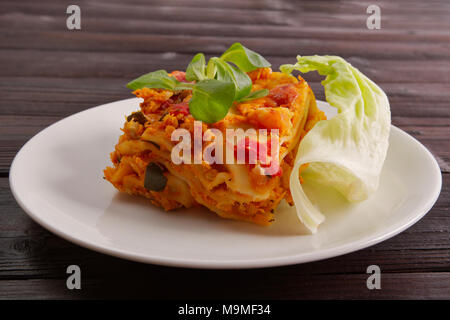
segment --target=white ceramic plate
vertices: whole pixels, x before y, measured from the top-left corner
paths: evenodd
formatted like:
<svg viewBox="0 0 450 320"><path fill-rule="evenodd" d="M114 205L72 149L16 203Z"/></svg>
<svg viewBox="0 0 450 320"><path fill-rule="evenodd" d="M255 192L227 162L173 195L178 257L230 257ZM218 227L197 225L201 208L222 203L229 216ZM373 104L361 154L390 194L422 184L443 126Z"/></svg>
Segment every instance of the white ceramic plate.
<svg viewBox="0 0 450 320"><path fill-rule="evenodd" d="M38 223L61 237L85 247L118 257L142 262L173 266L203 268L245 268L277 266L307 262L337 256L370 246L387 239L406 229L426 214L437 199L441 188L441 175L437 163L428 150L413 138L396 127L392 127L389 150L382 174L378 192L366 201L358 204L348 204L334 191L328 190L318 203L327 218L316 235L310 235L300 223L293 208L283 203L277 209L275 223L269 227L262 227L243 222L222 219L205 209L195 209L166 212L154 206L146 199L118 193L103 177L102 170L110 164L109 153L113 150L121 131L125 116L138 109L139 100L135 98L111 103L87 110L64 119L43 130L24 145L13 161L10 173L10 185L16 199L22 208ZM319 106L331 116L334 109L320 101ZM309 191L318 186L308 185Z"/></svg>

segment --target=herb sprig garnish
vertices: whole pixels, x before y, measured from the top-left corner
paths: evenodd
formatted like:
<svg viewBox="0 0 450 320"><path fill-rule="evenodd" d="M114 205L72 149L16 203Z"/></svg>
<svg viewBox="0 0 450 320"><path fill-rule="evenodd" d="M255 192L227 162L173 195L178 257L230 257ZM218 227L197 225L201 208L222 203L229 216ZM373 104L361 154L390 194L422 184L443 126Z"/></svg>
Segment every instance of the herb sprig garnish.
<svg viewBox="0 0 450 320"><path fill-rule="evenodd" d="M165 70L160 70L148 73L128 83L127 87L133 90L139 89L145 87L172 90L192 90L193 94L189 104L189 109L194 118L209 123L213 123L223 119L234 102L241 102L259 98L266 96L270 92L265 89L251 92L252 86L252 82L246 73L256 69L271 66L269 62L263 57L257 53L243 46L239 43L234 43L231 47L224 52L220 57L214 57L209 60L207 64L204 54L200 53L196 54L187 67L186 72L186 80L194 83L178 81L175 77L170 76Z"/></svg>

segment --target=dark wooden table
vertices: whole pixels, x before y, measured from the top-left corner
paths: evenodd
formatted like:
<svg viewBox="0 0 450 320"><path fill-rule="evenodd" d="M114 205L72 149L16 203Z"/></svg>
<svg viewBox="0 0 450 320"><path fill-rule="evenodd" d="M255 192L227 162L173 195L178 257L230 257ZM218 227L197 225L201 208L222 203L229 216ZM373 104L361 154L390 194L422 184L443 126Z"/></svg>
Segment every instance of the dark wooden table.
<svg viewBox="0 0 450 320"><path fill-rule="evenodd" d="M69 31L66 27L66 7L73 2L41 0L1 0L0 8L0 298L272 298L276 299L333 298L450 298L450 18L450 3L445 1L357 1L159 0L155 1L135 0L123 2L118 0L75 1L81 7L82 31ZM443 190L435 206L420 222L394 238L367 249L324 261L278 268L236 271L191 270L140 264L111 257L79 247L53 235L32 221L16 203L9 190L8 173L13 157L24 143L43 128L68 115L101 104L130 97L124 83L144 72L163 68L168 70L184 68L192 55L200 51L216 56L236 40L266 56L277 69L280 64L295 61L295 55L326 54L341 55L379 84L390 97L393 123L418 139L431 150L440 164L443 178ZM66 287L66 267L76 263L82 268L82 289L70 291ZM366 268L372 264L380 265L382 273L382 290L368 290ZM381 9L381 30L367 30L367 6L377 4ZM319 99L324 99L319 76L307 75Z"/></svg>

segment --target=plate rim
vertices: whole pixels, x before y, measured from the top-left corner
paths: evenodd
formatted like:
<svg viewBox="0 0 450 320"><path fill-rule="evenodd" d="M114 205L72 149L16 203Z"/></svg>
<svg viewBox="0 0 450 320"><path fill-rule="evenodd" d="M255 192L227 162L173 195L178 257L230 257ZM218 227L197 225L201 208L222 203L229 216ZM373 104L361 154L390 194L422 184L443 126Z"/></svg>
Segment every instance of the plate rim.
<svg viewBox="0 0 450 320"><path fill-rule="evenodd" d="M204 260L168 257L155 255L148 255L112 247L105 244L95 243L81 239L59 229L44 219L30 208L21 199L14 180L18 159L25 148L29 147L33 141L46 131L62 121L70 119L98 108L104 108L110 104L123 103L133 100L138 100L138 98L129 98L108 103L86 109L63 118L48 126L37 133L21 147L15 156L11 164L9 174L9 185L14 198L19 205L31 219L50 232L70 242L91 250L119 258L142 263L174 267L202 269L245 269L278 267L305 263L327 259L358 251L374 245L393 237L415 224L428 213L439 198L442 186L442 174L439 166L433 154L418 140L396 126L390 125L392 130L408 139L412 143L418 144L433 164L433 168L437 174L438 180L430 194L433 194L423 206L419 208L413 218L389 231L377 236L359 238L358 240L318 251L287 255L281 257L229 260ZM329 104L325 101L317 100L317 104Z"/></svg>

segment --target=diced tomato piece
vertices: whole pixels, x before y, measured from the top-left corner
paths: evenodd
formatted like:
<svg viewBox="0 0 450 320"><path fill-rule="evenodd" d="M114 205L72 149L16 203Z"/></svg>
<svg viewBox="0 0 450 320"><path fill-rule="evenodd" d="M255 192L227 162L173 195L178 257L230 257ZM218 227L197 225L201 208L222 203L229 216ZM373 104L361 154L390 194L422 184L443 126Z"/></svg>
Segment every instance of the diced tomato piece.
<svg viewBox="0 0 450 320"><path fill-rule="evenodd" d="M270 89L269 97L276 102L278 106L285 105L292 103L297 96L298 94L294 84L288 84L286 85L282 85L278 86L271 90Z"/></svg>
<svg viewBox="0 0 450 320"><path fill-rule="evenodd" d="M171 74L179 81L183 82L187 82L186 77L186 76L185 72L181 71L173 71Z"/></svg>
<svg viewBox="0 0 450 320"><path fill-rule="evenodd" d="M271 175L273 177L281 176L283 171L282 172L282 168L279 165L278 160L275 164L275 162L272 164L272 163L265 165L261 164L260 166L265 170L265 174L267 175ZM268 169L272 166L275 168L275 173L271 174L268 171Z"/></svg>
<svg viewBox="0 0 450 320"><path fill-rule="evenodd" d="M175 104L171 104L168 111L170 114L175 115L181 114L185 116L186 116L190 114L189 110L189 106L187 102L183 102L181 103Z"/></svg>
<svg viewBox="0 0 450 320"><path fill-rule="evenodd" d="M271 174L267 173L267 175L276 176L282 176L282 170L278 163L278 159L271 159L268 164L267 157L271 157L271 141L269 140L265 143L258 142L252 141L254 143L250 143L250 138L245 136L245 139L238 141L237 145L234 146L234 152L236 159L238 154L238 150L245 149L244 156L246 161L250 162L250 151L256 152L256 156L260 163L260 167L266 171L271 167L273 162L277 169L275 173ZM255 164L249 163L250 168L254 168Z"/></svg>
<svg viewBox="0 0 450 320"><path fill-rule="evenodd" d="M279 158L275 158L277 159L271 159L271 161L267 164L263 164L268 161L266 161L262 164L261 165L262 168L265 169L267 175L270 175L274 177L283 175L282 174L282 169L279 164ZM268 140L266 145L267 149L266 155L269 156L271 155L271 142L272 141ZM266 171L272 166L277 169L275 169L275 173L271 174L270 174Z"/></svg>
<svg viewBox="0 0 450 320"><path fill-rule="evenodd" d="M173 100L171 99L169 99L161 103L161 108L165 110L166 109L170 107L170 106L173 102Z"/></svg>

